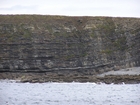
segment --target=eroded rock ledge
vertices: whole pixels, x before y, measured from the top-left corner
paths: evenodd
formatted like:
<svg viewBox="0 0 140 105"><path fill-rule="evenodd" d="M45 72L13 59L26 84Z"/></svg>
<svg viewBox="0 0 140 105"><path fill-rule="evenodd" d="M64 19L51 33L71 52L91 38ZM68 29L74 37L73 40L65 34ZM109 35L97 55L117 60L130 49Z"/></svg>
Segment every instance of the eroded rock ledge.
<svg viewBox="0 0 140 105"><path fill-rule="evenodd" d="M32 83L36 83L53 82L74 82L72 81L79 82L91 82L100 83L100 82L109 84L113 83L118 84L124 83L123 82L127 84L133 84L140 83L140 67L136 68L132 68L124 69L117 71L110 71L108 72L95 75L85 75L81 73L77 74L76 72L70 73L51 73L53 72L45 73L13 73L9 72L5 73L0 73L0 79L12 79L17 80L23 83L28 82ZM126 71L125 73L123 72Z"/></svg>

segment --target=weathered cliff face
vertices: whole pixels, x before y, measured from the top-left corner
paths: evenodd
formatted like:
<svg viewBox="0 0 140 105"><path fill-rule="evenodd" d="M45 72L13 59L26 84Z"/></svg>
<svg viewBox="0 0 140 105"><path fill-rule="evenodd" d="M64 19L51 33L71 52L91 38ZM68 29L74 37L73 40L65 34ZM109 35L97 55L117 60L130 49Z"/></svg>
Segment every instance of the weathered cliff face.
<svg viewBox="0 0 140 105"><path fill-rule="evenodd" d="M42 16L32 15L28 16L24 15L12 15L10 16L0 16L0 72L7 71L25 72L46 71L77 71L80 73L92 74L98 71L118 70L122 68L137 66L140 66L140 18L123 18L101 17L74 17L52 16Z"/></svg>

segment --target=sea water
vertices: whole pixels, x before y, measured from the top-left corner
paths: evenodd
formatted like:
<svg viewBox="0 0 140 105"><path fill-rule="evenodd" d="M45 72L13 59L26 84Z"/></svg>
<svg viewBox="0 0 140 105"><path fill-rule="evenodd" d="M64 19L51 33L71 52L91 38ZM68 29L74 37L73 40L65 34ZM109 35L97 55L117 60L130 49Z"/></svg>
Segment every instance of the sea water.
<svg viewBox="0 0 140 105"><path fill-rule="evenodd" d="M18 83L14 81L4 80L0 80L0 105L140 105L140 84L109 84L109 85L101 83L102 84L88 83L75 83L77 82L69 83L55 83L51 82L43 83Z"/></svg>

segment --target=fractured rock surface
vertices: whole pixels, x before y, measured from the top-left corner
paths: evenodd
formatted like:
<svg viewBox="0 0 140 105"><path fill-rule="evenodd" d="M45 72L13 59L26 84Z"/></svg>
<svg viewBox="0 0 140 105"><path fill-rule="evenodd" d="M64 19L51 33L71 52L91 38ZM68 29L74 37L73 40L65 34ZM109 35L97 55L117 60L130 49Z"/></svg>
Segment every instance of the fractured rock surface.
<svg viewBox="0 0 140 105"><path fill-rule="evenodd" d="M62 74L66 72L70 73L70 72L79 74L88 75L93 75L97 73L102 73L108 71L138 66L140 66L140 18L124 18L102 17L76 17L54 16L28 15L1 15L0 18L0 72L39 72L37 73L46 72L53 72L57 74Z"/></svg>

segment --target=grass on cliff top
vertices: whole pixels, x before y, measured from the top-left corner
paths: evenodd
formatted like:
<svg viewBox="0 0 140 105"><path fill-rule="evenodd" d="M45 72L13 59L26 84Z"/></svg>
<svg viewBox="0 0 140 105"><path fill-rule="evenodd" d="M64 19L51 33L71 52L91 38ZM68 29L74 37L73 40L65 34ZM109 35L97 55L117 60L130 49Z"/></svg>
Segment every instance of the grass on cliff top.
<svg viewBox="0 0 140 105"><path fill-rule="evenodd" d="M0 22L3 23L7 22L8 23L20 23L18 22L23 23L41 23L48 22L52 22L56 20L57 21L62 21L60 22L75 20L76 18L76 20L80 18L83 18L84 19L88 17L75 17L65 16L53 15L55 16L51 15L53 16L49 15L0 15Z"/></svg>
<svg viewBox="0 0 140 105"><path fill-rule="evenodd" d="M9 23L20 23L18 22L23 23L40 23L47 22L51 22L55 20L63 22L65 21L69 21L74 20L72 21L76 20L76 21L80 19L85 20L92 19L99 20L103 21L101 20L107 20L113 17L103 17L99 16L101 17L97 16L99 17L82 16L67 16L51 15L0 15L0 23L6 23L4 22ZM127 19L125 18L119 18L122 19Z"/></svg>
<svg viewBox="0 0 140 105"><path fill-rule="evenodd" d="M70 21L74 23L75 24L77 24L77 21L82 20L83 23L87 21L88 20L93 20L97 21L95 20L105 21L103 20L107 21L113 18L113 17L103 17L99 16L95 17L87 16L67 16L51 15L0 15L0 23L5 23L3 24L11 23L15 24L24 23L36 23L40 24L41 23L52 22L52 23L56 21L59 22L59 21L63 23L66 21ZM121 18L117 17L117 18L114 17L115 20L116 18L116 21L122 20L126 20L129 21L131 19L131 20L135 20L137 19L138 21L139 17L138 19L136 18L123 18L119 17Z"/></svg>

